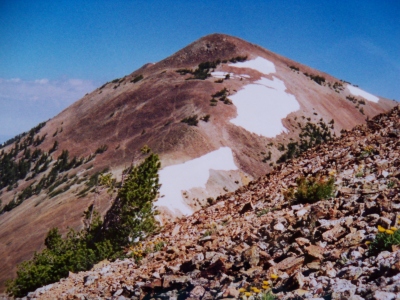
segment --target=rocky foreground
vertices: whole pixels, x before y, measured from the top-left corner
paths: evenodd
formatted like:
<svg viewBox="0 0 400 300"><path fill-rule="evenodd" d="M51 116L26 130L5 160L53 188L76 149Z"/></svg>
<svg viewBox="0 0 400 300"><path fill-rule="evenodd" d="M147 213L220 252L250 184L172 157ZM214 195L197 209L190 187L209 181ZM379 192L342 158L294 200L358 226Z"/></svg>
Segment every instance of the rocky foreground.
<svg viewBox="0 0 400 300"><path fill-rule="evenodd" d="M383 250L373 257L369 251L368 244L376 238L378 224L385 229L398 225L400 211L400 106L388 113L380 115L349 132L344 132L341 138L307 152L303 156L278 166L273 172L232 193L219 197L213 205L177 222L165 226L161 231L130 251L133 258L112 262L101 262L90 271L73 274L57 283L39 289L29 294L28 299L197 299L250 298L270 287L278 299L328 298L335 299L400 299L400 250L394 246L391 252ZM311 204L293 204L284 197L289 188L296 186L297 177L317 175L335 177L335 195L330 199Z"/></svg>

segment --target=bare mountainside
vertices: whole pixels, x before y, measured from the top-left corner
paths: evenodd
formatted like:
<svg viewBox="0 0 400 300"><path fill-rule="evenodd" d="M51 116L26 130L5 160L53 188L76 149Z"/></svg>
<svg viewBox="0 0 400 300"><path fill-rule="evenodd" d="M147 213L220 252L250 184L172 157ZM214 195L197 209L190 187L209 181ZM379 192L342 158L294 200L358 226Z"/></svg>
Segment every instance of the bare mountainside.
<svg viewBox="0 0 400 300"><path fill-rule="evenodd" d="M112 197L97 185L97 174L110 172L119 182L125 168L141 160L141 149L148 147L160 155L162 165L160 198L157 203L161 221L190 214L213 202L215 197L245 185L251 180L271 171L274 165L299 154L309 147L328 140L343 129L349 129L394 106L396 102L369 94L355 86L234 37L215 34L200 39L162 61L146 65L129 75L109 82L82 98L55 117L24 135L18 137L3 148L1 154L1 187L2 213L0 217L0 254L2 261L0 284L3 289L5 279L15 276L16 264L32 257L33 252L43 248L43 240L50 227L58 226L64 233L68 227L77 228L81 226L82 213L92 202L103 215L110 206Z"/></svg>

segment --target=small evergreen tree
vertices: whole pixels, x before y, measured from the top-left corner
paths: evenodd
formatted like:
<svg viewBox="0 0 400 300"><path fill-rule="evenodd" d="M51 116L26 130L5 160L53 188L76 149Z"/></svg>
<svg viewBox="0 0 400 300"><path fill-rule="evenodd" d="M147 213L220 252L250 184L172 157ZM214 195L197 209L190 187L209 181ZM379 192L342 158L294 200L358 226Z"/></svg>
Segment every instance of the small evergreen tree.
<svg viewBox="0 0 400 300"><path fill-rule="evenodd" d="M49 153L51 153L57 150L58 148L58 141L56 140L53 145L51 149L50 148Z"/></svg>
<svg viewBox="0 0 400 300"><path fill-rule="evenodd" d="M110 240L114 240L114 244L121 246L125 246L137 240L143 239L147 234L152 232L158 227L155 218L156 211L154 210L153 203L156 199L158 191L160 187L157 173L160 166L158 155L150 154L142 164L133 168L130 174L119 191L117 199L105 218L105 230Z"/></svg>

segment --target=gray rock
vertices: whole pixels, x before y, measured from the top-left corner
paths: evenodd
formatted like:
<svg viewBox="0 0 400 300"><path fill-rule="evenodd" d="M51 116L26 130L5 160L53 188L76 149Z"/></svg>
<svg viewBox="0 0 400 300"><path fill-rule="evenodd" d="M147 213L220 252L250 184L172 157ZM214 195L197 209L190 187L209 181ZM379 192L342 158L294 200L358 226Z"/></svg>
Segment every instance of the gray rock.
<svg viewBox="0 0 400 300"><path fill-rule="evenodd" d="M118 296L122 294L123 293L123 289L118 289L114 294L113 296Z"/></svg>
<svg viewBox="0 0 400 300"><path fill-rule="evenodd" d="M285 232L283 231L287 231L286 230L285 226L281 223L277 223L273 228L278 231Z"/></svg>
<svg viewBox="0 0 400 300"><path fill-rule="evenodd" d="M205 291L204 287L200 286L195 286L197 287L194 287L192 291L190 293L190 297L194 298L198 298L199 299L204 295L206 290Z"/></svg>
<svg viewBox="0 0 400 300"><path fill-rule="evenodd" d="M391 226L392 221L389 219L385 217L380 217L378 223L383 226L383 227L388 228Z"/></svg>
<svg viewBox="0 0 400 300"><path fill-rule="evenodd" d="M364 240L365 236L364 234L365 232L364 230L360 230L354 233L351 233L345 236L341 241L343 247L349 247L354 246L359 244Z"/></svg>
<svg viewBox="0 0 400 300"><path fill-rule="evenodd" d="M356 286L349 281L344 279L336 279L335 282L332 287L332 292L333 290L332 296L332 300L346 300L355 295L356 290Z"/></svg>
<svg viewBox="0 0 400 300"><path fill-rule="evenodd" d="M373 299L378 300L392 300L396 299L396 294L389 292L379 291L375 291L373 295Z"/></svg>
<svg viewBox="0 0 400 300"><path fill-rule="evenodd" d="M194 255L192 259L192 263L195 264L204 260L204 254L202 253L198 253Z"/></svg>
<svg viewBox="0 0 400 300"><path fill-rule="evenodd" d="M364 300L364 298L358 295L354 295L352 296L347 300Z"/></svg>
<svg viewBox="0 0 400 300"><path fill-rule="evenodd" d="M84 278L84 285L87 286L88 286L94 283L98 278L98 276L90 275L86 276Z"/></svg>

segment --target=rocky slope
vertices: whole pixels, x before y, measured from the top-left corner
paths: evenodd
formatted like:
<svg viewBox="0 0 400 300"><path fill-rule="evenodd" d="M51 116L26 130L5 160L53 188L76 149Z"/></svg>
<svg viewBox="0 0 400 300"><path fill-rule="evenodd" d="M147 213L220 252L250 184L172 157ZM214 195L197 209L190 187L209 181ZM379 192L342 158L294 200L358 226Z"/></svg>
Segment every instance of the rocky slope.
<svg viewBox="0 0 400 300"><path fill-rule="evenodd" d="M97 210L104 214L110 206L110 195L96 187L96 177L99 172L110 172L119 180L124 169L142 158L140 149L146 145L160 156L163 169L160 173L162 188L158 205L163 220L188 215L208 205L209 200L246 184L251 180L271 171L276 161L287 151L290 144L301 140L304 147L362 123L368 118L394 107L395 102L371 95L350 84L239 39L224 35L216 34L202 38L162 61L144 66L131 74L107 83L87 95L41 126L2 149L1 160L8 167L10 160L20 165L5 179L15 178L9 182L2 182L0 195L4 213L0 215L0 256L2 260L0 271L0 292L4 287L4 281L14 275L18 263L33 256L33 252L42 249L44 238L49 229L56 226L64 233L70 227L77 229L82 226L82 212L94 202ZM0 175L5 175L3 168Z"/></svg>
<svg viewBox="0 0 400 300"><path fill-rule="evenodd" d="M344 134L340 138L308 151L302 156L277 167L270 173L231 193L219 197L214 205L165 226L161 231L130 251L134 258L113 262L101 262L90 271L74 274L58 283L41 288L28 295L28 299L208 299L238 298L245 294L240 289L257 292L268 284L279 299L298 299L302 298L335 299L400 299L400 251L398 247L372 254L368 249L368 244L375 239L379 226L387 229L400 226L400 106L386 114L382 114ZM296 179L302 176L312 177L317 175L335 178L335 193L332 198L311 204L298 204L288 201L287 192L291 187L296 187Z"/></svg>

